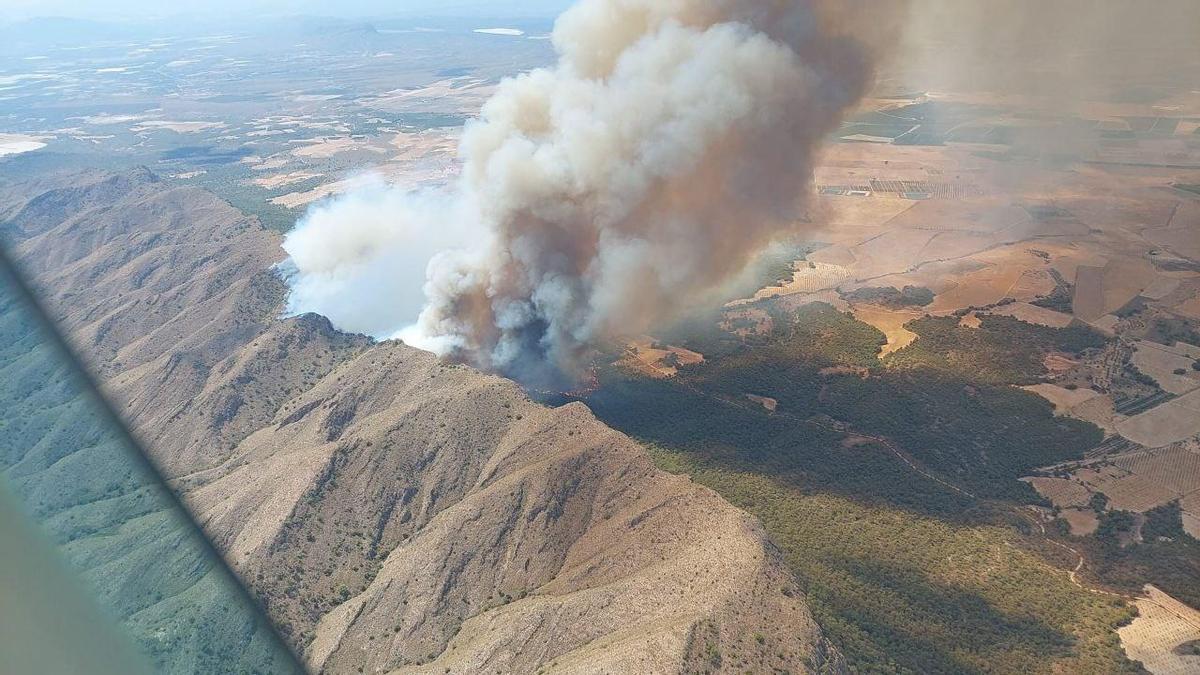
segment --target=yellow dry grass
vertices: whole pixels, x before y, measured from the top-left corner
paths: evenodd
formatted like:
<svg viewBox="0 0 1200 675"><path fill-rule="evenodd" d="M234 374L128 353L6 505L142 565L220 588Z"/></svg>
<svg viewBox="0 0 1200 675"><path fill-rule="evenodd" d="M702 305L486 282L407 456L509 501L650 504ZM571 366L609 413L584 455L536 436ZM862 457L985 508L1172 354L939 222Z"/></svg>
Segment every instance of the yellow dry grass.
<svg viewBox="0 0 1200 675"><path fill-rule="evenodd" d="M1023 302L1018 302L992 309L987 311L988 314L1003 316L1009 316L1025 322L1056 328L1065 328L1074 320L1073 316Z"/></svg>
<svg viewBox="0 0 1200 675"><path fill-rule="evenodd" d="M977 256L973 259L985 265L982 269L965 274L959 279L956 287L937 296L929 309L934 313L944 314L968 307L981 307L995 304L1004 299L1010 297L1028 270L1043 268L1044 261L1023 248L1008 247Z"/></svg>
<svg viewBox="0 0 1200 675"><path fill-rule="evenodd" d="M884 333L887 338L887 344L881 349L880 358L905 348L914 342L918 335L904 328L905 324L923 315L914 311L896 310L876 305L855 305L852 310L856 319L872 326Z"/></svg>
<svg viewBox="0 0 1200 675"><path fill-rule="evenodd" d="M1037 394L1048 400L1054 405L1057 414L1066 414L1081 405L1101 395L1092 389L1084 388L1070 390L1057 385L1044 383L1022 387L1026 390Z"/></svg>
<svg viewBox="0 0 1200 675"><path fill-rule="evenodd" d="M1200 613L1175 599L1153 586L1148 585L1144 588L1146 596L1135 601L1140 615L1131 624L1118 630L1122 645L1130 658L1142 662L1145 668L1156 675L1188 675L1200 672L1200 656L1179 654L1175 649L1181 645L1200 639Z"/></svg>

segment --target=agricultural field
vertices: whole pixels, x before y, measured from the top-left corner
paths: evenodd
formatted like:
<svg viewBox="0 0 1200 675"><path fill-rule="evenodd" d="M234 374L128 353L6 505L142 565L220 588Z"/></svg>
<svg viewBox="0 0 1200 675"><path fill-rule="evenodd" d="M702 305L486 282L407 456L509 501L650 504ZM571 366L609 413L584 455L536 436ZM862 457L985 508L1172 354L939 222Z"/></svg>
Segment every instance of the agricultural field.
<svg viewBox="0 0 1200 675"><path fill-rule="evenodd" d="M1022 387L1027 391L1035 393L1050 401L1054 405L1057 414L1066 414L1070 413L1086 403L1101 395L1092 389L1082 388L1069 389L1053 384L1043 383Z"/></svg>
<svg viewBox="0 0 1200 675"><path fill-rule="evenodd" d="M689 350L664 344L649 337L643 337L625 346L626 354L617 364L634 371L655 378L666 378L675 376L680 367L703 363L704 359L703 355Z"/></svg>
<svg viewBox="0 0 1200 675"><path fill-rule="evenodd" d="M1194 390L1186 395L1164 402L1151 409L1119 422L1117 428L1120 434L1130 440L1149 447L1160 447L1200 435L1200 390Z"/></svg>
<svg viewBox="0 0 1200 675"><path fill-rule="evenodd" d="M850 277L849 270L839 265L806 261L797 261L794 268L792 278L779 286L772 286L760 289L753 299L757 300L786 295L804 294L833 289Z"/></svg>
<svg viewBox="0 0 1200 675"><path fill-rule="evenodd" d="M1144 597L1137 600L1138 618L1118 631L1125 650L1131 658L1141 661L1152 673L1167 675L1185 675L1200 671L1200 621L1200 613L1178 601L1152 585L1147 585Z"/></svg>
<svg viewBox="0 0 1200 675"><path fill-rule="evenodd" d="M880 354L881 358L901 350L909 346L918 338L917 334L906 328L907 324L921 317L920 313L909 310L898 310L874 305L861 304L853 306L853 313L856 319L879 330L886 336L887 342L881 349Z"/></svg>
<svg viewBox="0 0 1200 675"><path fill-rule="evenodd" d="M878 559L898 554L870 536L865 507L894 523L924 518L953 523L982 538L981 522L1018 536L1009 542L1047 564L1044 574L1071 582L1082 596L1131 608L1147 582L1191 605L1200 605L1194 582L1200 572L1200 546L1193 538L1200 523L1200 477L1193 466L1200 413L1192 410L1193 348L1200 349L1190 310L1200 299L1200 267L1193 268L1192 239L1200 240L1200 211L1168 186L1175 182L1200 183L1200 167L1168 170L1090 163L1070 172L1025 164L1017 181L1012 162L951 143L941 147L884 143L881 129L856 128L844 136L869 135L827 148L817 173L811 238L822 245L796 261L793 276L725 306L710 325L670 333L670 342L706 354L705 363L680 369L670 381L601 371L597 390L583 398L606 422L660 448L661 462L694 477L759 516L802 578L811 579L824 625L839 626L835 639L863 672L931 672L939 668L907 652L891 670L876 661L904 619L864 603L850 588L902 588L896 571L866 570L855 555L815 562L813 520ZM1126 641L1122 657L1105 665L1063 661L1063 672L1117 672L1125 654L1152 665L1168 657L1166 641ZM1096 655L1122 648L1116 632L1126 619L1096 629ZM850 523L826 523L817 506L821 499L845 500L835 507L855 514ZM1006 411L1010 424L985 434L971 410ZM919 287L932 297L910 305L899 299ZM938 659L954 650L923 634ZM1137 630L1151 636L1166 629L1142 622ZM919 547L937 551L940 540L921 540ZM994 664L1020 658L994 654ZM721 430L705 420L724 417Z"/></svg>
<svg viewBox="0 0 1200 675"><path fill-rule="evenodd" d="M994 308L987 311L988 314L1012 317L1025 322L1055 328L1066 328L1075 320L1072 316L1046 308L1030 304L1026 302L1015 302L1010 304Z"/></svg>
<svg viewBox="0 0 1200 675"><path fill-rule="evenodd" d="M1143 513L1173 502L1190 503L1200 491L1200 442L1192 440L1154 449L1136 446L1116 454L1105 454L1071 465L1051 467L1044 471L1050 475L1025 479L1044 497L1060 508L1077 507L1090 503L1095 495L1102 494L1107 508L1137 513Z"/></svg>
<svg viewBox="0 0 1200 675"><path fill-rule="evenodd" d="M523 25L519 35L487 35L451 18L418 30L400 20L366 24L329 19L284 19L265 28L249 26L236 33L216 35L185 31L175 37L131 35L124 45L101 41L25 54L17 43L0 56L0 70L13 82L0 93L0 173L18 176L59 168L144 166L170 181L203 186L279 230L289 230L310 205L360 186L364 173L381 182L415 188L443 185L458 175L457 146L463 123L475 114L503 76L550 62L554 53L545 38L551 25L543 20Z"/></svg>
<svg viewBox="0 0 1200 675"><path fill-rule="evenodd" d="M1160 388L1174 395L1181 396L1200 388L1200 370L1196 370L1192 366L1200 356L1200 348L1194 347L1181 343L1169 346L1143 340L1135 343L1132 363L1141 372L1154 379Z"/></svg>

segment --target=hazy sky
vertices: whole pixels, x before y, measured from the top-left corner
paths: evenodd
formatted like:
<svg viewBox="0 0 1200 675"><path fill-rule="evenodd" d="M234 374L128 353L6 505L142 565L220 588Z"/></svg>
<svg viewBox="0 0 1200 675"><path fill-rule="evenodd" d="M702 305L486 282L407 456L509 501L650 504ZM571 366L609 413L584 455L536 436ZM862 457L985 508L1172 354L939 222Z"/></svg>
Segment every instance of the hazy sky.
<svg viewBox="0 0 1200 675"><path fill-rule="evenodd" d="M168 18L184 14L222 16L233 14L312 14L343 17L396 16L413 15L504 17L553 17L571 4L571 0L340 0L336 3L325 0L206 0L201 4L165 2L161 0L0 0L0 21L52 16L94 19L145 19Z"/></svg>

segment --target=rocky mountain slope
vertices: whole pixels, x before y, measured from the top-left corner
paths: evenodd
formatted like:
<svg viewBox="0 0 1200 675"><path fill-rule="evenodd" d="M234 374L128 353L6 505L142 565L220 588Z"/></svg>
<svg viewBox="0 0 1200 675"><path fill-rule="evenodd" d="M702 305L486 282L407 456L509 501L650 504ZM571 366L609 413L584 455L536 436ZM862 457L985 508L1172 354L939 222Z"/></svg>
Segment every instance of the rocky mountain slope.
<svg viewBox="0 0 1200 675"><path fill-rule="evenodd" d="M532 402L511 382L451 364L402 344L340 334L319 316L280 319L286 289L271 267L281 258L277 236L204 191L164 184L146 171L119 175L94 173L0 185L0 227L82 353L89 357L154 458L176 485L217 544L314 669L330 672L649 672L841 669L840 660L824 641L793 582L756 523L705 488L656 470L637 443L599 423L582 404L552 410Z"/></svg>

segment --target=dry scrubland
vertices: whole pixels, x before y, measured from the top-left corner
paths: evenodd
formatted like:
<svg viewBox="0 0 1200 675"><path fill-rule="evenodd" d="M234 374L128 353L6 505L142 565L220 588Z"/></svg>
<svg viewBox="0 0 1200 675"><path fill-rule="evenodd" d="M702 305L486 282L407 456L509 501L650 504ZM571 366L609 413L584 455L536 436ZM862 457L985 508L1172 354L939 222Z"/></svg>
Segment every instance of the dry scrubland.
<svg viewBox="0 0 1200 675"><path fill-rule="evenodd" d="M721 328L755 346L779 329L778 318L762 309L770 301L780 311L791 311L821 301L880 331L884 339L877 356L884 369L922 341L913 326L923 317L961 317L959 325L984 332L989 317L1010 317L1026 324L1058 330L1090 325L1109 341L1109 347L1076 353L1045 353L1036 379L1017 382L1052 404L1056 415L1093 422L1110 437L1087 460L1049 469L1025 480L1055 508L1048 518L1060 518L1068 540L1091 545L1107 534L1113 514L1132 513L1132 530L1118 535L1123 548L1138 541L1148 513L1180 504L1183 532L1200 536L1200 372L1192 367L1200 356L1200 335L1185 333L1200 309L1200 197L1174 188L1177 184L1200 184L1200 158L1192 151L1195 168L1164 167L1167 149L1148 141L1134 154L1104 149L1066 170L1047 164L1006 164L988 153L1009 151L1001 146L911 147L872 142L835 144L826 148L815 180L819 196L813 208L814 238L826 244L796 263L789 277L725 308ZM1127 652L1157 672L1184 672L1195 663L1172 656L1174 629L1154 614L1121 631ZM784 415L795 402L746 384L738 395L774 415ZM1089 583L1104 583L1089 566L1103 567L1096 550L1088 547L1082 573ZM724 494L744 494L734 479L713 477ZM929 290L930 301L910 299L909 287ZM870 441L858 436L842 445L854 449ZM1142 599L1138 604L1146 614L1159 605ZM1162 590L1152 590L1153 597L1169 602ZM1146 166L1127 165L1131 156Z"/></svg>
<svg viewBox="0 0 1200 675"><path fill-rule="evenodd" d="M707 489L655 469L640 445L601 424L580 404L552 410L530 401L513 382L447 364L407 346L341 334L317 316L278 319L286 291L270 267L280 257L279 237L202 190L162 185L146 172L125 176L92 173L0 187L5 220L22 224L16 250L80 350L99 369L112 395L205 528L299 652L323 672L663 672L713 669L802 670L841 663L814 622L799 589L757 523Z"/></svg>

